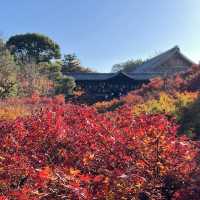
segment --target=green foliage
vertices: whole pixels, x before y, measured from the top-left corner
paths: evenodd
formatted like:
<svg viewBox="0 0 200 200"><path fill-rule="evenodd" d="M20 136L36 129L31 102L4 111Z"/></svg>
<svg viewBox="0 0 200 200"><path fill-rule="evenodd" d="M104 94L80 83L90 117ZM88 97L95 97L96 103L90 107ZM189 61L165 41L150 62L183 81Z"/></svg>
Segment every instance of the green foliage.
<svg viewBox="0 0 200 200"><path fill-rule="evenodd" d="M15 96L17 91L16 82L16 66L13 60L13 58L8 50L5 46L2 40L0 40L0 98L4 98L12 96Z"/></svg>
<svg viewBox="0 0 200 200"><path fill-rule="evenodd" d="M50 64L48 70L49 73L48 74L49 79L54 81L59 79L62 75L61 70L62 65L61 62L57 61L55 62Z"/></svg>
<svg viewBox="0 0 200 200"><path fill-rule="evenodd" d="M180 132L183 133L188 133L189 136L195 139L200 139L200 98L198 98L195 102L185 109L182 116L181 117L180 123L181 125Z"/></svg>
<svg viewBox="0 0 200 200"><path fill-rule="evenodd" d="M72 77L66 76L64 77L63 77L58 80L57 81L55 90L56 94L64 94L66 98L67 97L73 95L73 91L74 91L76 85L74 79Z"/></svg>
<svg viewBox="0 0 200 200"><path fill-rule="evenodd" d="M13 36L9 38L7 42L7 46L15 57L16 60L20 63L24 63L28 62L33 61L37 63L42 62L48 62L52 59L56 59L60 58L61 54L60 53L60 46L48 37L44 35L36 33L25 33L27 34L22 34Z"/></svg>
<svg viewBox="0 0 200 200"><path fill-rule="evenodd" d="M75 54L66 54L68 55L64 55L62 70L62 73L65 74L73 72L92 72L92 70L88 68L86 68L82 66L81 65L80 61Z"/></svg>
<svg viewBox="0 0 200 200"><path fill-rule="evenodd" d="M61 71L62 63L59 61L54 61L56 62L46 63L40 63L40 73L48 77L50 80L55 81L61 78L62 74Z"/></svg>
<svg viewBox="0 0 200 200"><path fill-rule="evenodd" d="M143 64L143 61L140 59L136 59L138 60L128 60L128 61L117 64L115 64L112 68L112 72L124 71L127 72L134 71L139 65Z"/></svg>

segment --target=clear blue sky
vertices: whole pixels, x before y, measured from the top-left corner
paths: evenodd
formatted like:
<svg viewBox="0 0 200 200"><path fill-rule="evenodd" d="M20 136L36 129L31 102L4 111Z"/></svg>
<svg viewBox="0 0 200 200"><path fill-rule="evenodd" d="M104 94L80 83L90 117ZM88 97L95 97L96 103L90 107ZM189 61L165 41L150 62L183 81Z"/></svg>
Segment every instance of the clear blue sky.
<svg viewBox="0 0 200 200"><path fill-rule="evenodd" d="M184 53L189 57L195 61L200 61L200 0L1 0L0 23L0 33L6 39L15 34L30 32L39 32L47 35L56 41L61 47L62 53L71 53L75 52L80 59L83 65L91 67L101 72L107 72L111 70L112 65L133 58L145 58L153 55L157 52L164 51L178 44Z"/></svg>

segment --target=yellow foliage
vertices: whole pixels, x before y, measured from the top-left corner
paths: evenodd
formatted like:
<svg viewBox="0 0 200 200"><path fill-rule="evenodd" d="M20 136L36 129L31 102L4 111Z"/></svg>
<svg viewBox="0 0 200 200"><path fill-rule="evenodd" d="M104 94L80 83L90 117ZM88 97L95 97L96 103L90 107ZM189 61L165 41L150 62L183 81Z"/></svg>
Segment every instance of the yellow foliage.
<svg viewBox="0 0 200 200"><path fill-rule="evenodd" d="M0 106L0 119L13 120L17 118L18 117L20 117L25 116L30 114L30 113L26 107L22 105L3 105L5 106Z"/></svg>
<svg viewBox="0 0 200 200"><path fill-rule="evenodd" d="M173 95L168 94L164 92L161 92L158 96L158 98L156 98L152 99L140 104L135 105L133 109L133 113L137 116L143 113L144 114L167 114L172 115L178 117L181 113L182 110L196 100L199 94L196 92L192 92L176 93Z"/></svg>

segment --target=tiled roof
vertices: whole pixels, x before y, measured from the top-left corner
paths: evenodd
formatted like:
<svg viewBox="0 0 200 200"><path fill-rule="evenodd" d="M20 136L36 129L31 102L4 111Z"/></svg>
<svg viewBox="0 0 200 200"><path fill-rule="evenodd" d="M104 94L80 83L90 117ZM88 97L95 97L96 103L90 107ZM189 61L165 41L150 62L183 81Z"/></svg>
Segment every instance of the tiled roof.
<svg viewBox="0 0 200 200"><path fill-rule="evenodd" d="M74 78L75 80L80 81L103 81L116 77L120 75L125 76L131 79L136 80L148 80L158 76L160 76L163 74L159 73L136 73L128 74L124 72L120 72L116 73L70 73L65 75L70 76Z"/></svg>
<svg viewBox="0 0 200 200"><path fill-rule="evenodd" d="M148 72L153 73L155 69L155 67L159 66L160 65L166 61L171 57L176 54L178 54L191 65L195 63L189 59L184 55L180 52L180 50L178 46L175 46L175 47L159 55L148 60L137 68L137 69L132 72L135 73L146 73Z"/></svg>
<svg viewBox="0 0 200 200"><path fill-rule="evenodd" d="M111 78L117 74L113 73L67 73L69 74L65 74L65 75L73 77L76 80L80 80L78 81L85 80L106 80L110 78Z"/></svg>
<svg viewBox="0 0 200 200"><path fill-rule="evenodd" d="M179 48L180 47L176 46L175 47L153 58L148 60L131 73L132 72L126 73L121 71L116 73L69 73L64 75L71 76L76 80L79 81L90 81L88 80L94 81L94 80L98 81L102 81L110 79L120 75L120 76L124 76L134 80L148 80L158 76L162 76L168 74L166 75L174 74L174 72L179 72L187 70L187 67L181 66L174 66L170 68L168 68L162 72L160 71L155 71L155 67L159 66L173 56L173 55L178 54L186 61L187 61L189 66L195 63L189 59L181 53Z"/></svg>

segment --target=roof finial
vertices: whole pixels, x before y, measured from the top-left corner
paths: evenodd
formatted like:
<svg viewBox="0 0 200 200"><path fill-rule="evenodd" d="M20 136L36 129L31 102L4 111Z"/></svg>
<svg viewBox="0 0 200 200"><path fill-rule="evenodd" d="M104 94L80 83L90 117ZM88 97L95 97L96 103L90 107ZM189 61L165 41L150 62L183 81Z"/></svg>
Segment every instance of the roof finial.
<svg viewBox="0 0 200 200"><path fill-rule="evenodd" d="M180 47L177 45L173 48L180 52Z"/></svg>

